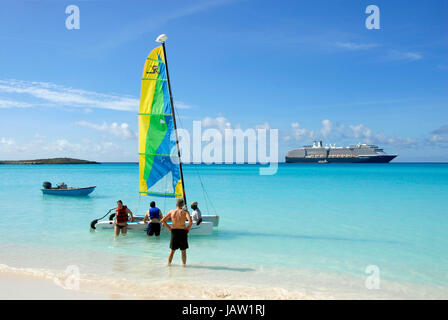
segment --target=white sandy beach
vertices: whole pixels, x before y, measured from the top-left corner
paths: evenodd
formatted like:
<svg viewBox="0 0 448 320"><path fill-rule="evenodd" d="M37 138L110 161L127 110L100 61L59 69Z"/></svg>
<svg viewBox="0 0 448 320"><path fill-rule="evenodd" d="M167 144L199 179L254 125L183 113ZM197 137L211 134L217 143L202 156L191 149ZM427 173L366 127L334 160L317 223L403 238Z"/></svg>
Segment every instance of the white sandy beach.
<svg viewBox="0 0 448 320"><path fill-rule="evenodd" d="M297 292L291 292L278 288L263 288L236 286L229 286L197 285L191 283L176 281L164 281L153 285L143 284L127 281L118 281L107 283L107 280L95 280L81 279L79 289L71 289L62 287L64 282L59 281L62 285L57 284L54 278L36 273L18 271L13 270L0 272L0 299L19 299L32 300L36 299L53 300L72 300L85 299L89 300L128 299L239 299L331 299L331 296L310 296Z"/></svg>
<svg viewBox="0 0 448 320"><path fill-rule="evenodd" d="M87 293L82 291L68 290L59 286L53 281L32 276L27 276L21 275L0 273L0 300L34 300L39 299L50 300L97 299L111 299L113 297L102 294Z"/></svg>
<svg viewBox="0 0 448 320"><path fill-rule="evenodd" d="M383 282L381 290L369 290L361 288L354 279L341 275L336 284L329 280L328 285L323 284L321 275L317 272L315 284L309 279L304 279L300 282L295 279L297 290L290 290L280 286L275 287L252 285L196 283L192 281L178 280L163 280L150 283L139 283L135 281L111 279L82 275L79 281L79 289L67 289L67 278L61 273L38 270L13 268L2 265L0 269L0 299L42 299L55 300L92 299L108 300L123 299L181 299L239 299L274 300L278 299L287 300L356 299L447 299L446 288L388 282ZM166 268L184 269L180 265ZM346 287L340 287L341 283L346 283Z"/></svg>

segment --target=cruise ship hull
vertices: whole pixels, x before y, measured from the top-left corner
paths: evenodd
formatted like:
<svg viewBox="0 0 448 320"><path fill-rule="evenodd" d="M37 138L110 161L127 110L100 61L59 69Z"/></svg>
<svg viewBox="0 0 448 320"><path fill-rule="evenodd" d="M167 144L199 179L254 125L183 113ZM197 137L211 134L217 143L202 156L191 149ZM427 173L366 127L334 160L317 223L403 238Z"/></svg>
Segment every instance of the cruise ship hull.
<svg viewBox="0 0 448 320"><path fill-rule="evenodd" d="M286 156L285 161L288 163L388 163L396 157L396 155L375 155L371 156L367 156L349 157L343 158L344 157L336 158L338 157L331 158L333 157L324 158L302 157L290 157Z"/></svg>

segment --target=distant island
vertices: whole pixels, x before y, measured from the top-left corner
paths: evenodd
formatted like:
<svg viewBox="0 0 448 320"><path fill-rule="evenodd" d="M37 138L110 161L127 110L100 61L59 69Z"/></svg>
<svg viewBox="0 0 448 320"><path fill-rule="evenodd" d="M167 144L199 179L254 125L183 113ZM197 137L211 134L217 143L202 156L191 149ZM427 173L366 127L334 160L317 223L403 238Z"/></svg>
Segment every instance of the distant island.
<svg viewBox="0 0 448 320"><path fill-rule="evenodd" d="M34 164L87 164L99 164L98 162L85 160L69 158L51 158L47 159L25 160L8 160L4 161L0 160L0 164L27 164L25 165Z"/></svg>

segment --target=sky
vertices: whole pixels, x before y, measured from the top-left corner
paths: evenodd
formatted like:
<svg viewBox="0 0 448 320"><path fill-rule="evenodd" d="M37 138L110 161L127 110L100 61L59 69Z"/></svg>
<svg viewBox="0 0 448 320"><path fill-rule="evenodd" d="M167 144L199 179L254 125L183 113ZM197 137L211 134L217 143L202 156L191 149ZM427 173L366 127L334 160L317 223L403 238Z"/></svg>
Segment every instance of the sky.
<svg viewBox="0 0 448 320"><path fill-rule="evenodd" d="M169 36L166 44L172 88L180 127L191 130L193 121L201 121L202 128L263 128L278 129L279 161L283 161L287 151L319 140L339 146L360 143L377 144L387 152L400 155L395 161L448 161L448 1L353 0L275 1L254 0L110 1L41 1L1 0L0 9L0 159L7 160L58 157L70 157L100 161L137 161L138 123L137 115L143 67L148 53L158 45L154 40L162 32ZM77 5L80 12L80 29L66 29L66 7ZM367 5L379 7L379 29L366 29Z"/></svg>

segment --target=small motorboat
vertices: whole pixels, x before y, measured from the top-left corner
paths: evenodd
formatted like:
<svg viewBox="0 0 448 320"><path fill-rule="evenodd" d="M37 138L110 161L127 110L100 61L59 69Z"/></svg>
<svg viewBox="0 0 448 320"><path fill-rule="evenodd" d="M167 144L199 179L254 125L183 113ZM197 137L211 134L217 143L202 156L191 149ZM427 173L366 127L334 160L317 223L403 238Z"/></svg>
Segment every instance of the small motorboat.
<svg viewBox="0 0 448 320"><path fill-rule="evenodd" d="M93 192L96 187L97 186L83 187L69 187L64 183L59 184L55 187L52 187L52 184L49 182L44 182L43 185L43 189L41 189L43 194L51 195L74 196L86 196Z"/></svg>

